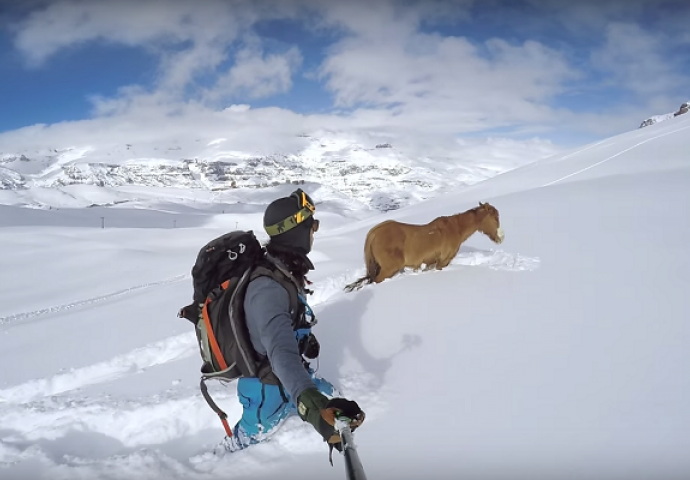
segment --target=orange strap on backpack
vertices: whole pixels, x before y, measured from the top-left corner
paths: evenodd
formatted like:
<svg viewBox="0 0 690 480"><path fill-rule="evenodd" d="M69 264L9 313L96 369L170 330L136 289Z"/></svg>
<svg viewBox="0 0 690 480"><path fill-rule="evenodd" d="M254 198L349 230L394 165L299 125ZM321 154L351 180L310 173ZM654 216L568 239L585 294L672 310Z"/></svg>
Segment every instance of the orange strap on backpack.
<svg viewBox="0 0 690 480"><path fill-rule="evenodd" d="M210 302L210 298L207 298L202 309L202 316L204 320L210 345L213 353L220 367L224 370L228 368L221 351L212 328L208 312L207 306ZM232 437L232 432L228 424L225 413L216 407L217 412L228 437ZM229 283L227 280L221 286L224 290L228 287Z"/></svg>
<svg viewBox="0 0 690 480"><path fill-rule="evenodd" d="M207 306L211 299L207 298L205 302L202 310L202 314L206 327L208 337L210 345L217 362L222 369L228 369L227 364L224 359L220 350L220 348L213 332L209 316L208 315Z"/></svg>

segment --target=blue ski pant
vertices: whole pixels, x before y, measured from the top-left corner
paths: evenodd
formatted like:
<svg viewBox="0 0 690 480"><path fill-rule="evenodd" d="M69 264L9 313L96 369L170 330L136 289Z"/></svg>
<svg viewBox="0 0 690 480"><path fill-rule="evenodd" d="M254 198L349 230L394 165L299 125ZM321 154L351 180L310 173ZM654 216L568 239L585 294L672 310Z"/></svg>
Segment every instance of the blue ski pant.
<svg viewBox="0 0 690 480"><path fill-rule="evenodd" d="M241 448L260 442L266 437L271 435L283 420L294 414L297 414L297 408L287 392L281 386L264 384L257 378L245 378L238 379L237 390L238 398L243 407L243 413L241 418L235 426L233 432L237 446ZM315 376L312 371L312 378L317 389L326 395L333 397L335 390L331 383L319 377Z"/></svg>
<svg viewBox="0 0 690 480"><path fill-rule="evenodd" d="M271 434L280 426L281 422L290 416L297 413L297 408L294 402L282 386L265 384L261 383L258 378L248 377L243 377L238 380L237 387L237 393L239 400L243 407L242 417L233 429L235 448L244 448L252 444L258 443ZM329 397L335 396L337 392L332 384L324 379L315 375L314 370L309 367L308 371L317 389ZM295 337L297 342L302 336L310 334L310 329L300 329L295 332Z"/></svg>

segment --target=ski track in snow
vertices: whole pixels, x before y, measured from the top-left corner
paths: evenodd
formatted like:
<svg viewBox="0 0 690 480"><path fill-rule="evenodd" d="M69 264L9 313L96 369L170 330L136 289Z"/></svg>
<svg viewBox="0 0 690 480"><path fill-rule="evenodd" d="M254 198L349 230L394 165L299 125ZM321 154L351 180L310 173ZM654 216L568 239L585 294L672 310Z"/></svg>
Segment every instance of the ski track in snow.
<svg viewBox="0 0 690 480"><path fill-rule="evenodd" d="M288 418L270 440L270 448L264 448L260 454L251 450L233 453L232 462L228 462L227 454L219 446L223 436L217 417L208 407L195 386L182 390L168 390L158 395L137 399L116 399L108 397L51 397L27 404L7 406L1 410L3 421L0 443L0 469L28 460L38 460L53 478L87 478L102 478L107 471L107 478L190 478L236 478L243 473L236 468L253 471L271 468L266 462L268 456L275 460L289 456L324 452L324 445L311 426L294 417ZM372 422L387 406L378 384L371 374L361 373L342 377L345 394L367 400L367 419ZM231 383L227 388L219 387L211 393L220 405L235 405L236 411L225 409L232 418L238 416L241 410ZM197 434L202 435L207 429L213 432L197 446L183 452L168 449L165 445Z"/></svg>
<svg viewBox="0 0 690 480"><path fill-rule="evenodd" d="M660 134L646 139L614 154L600 161L583 168L579 170L547 183L542 186L544 187L550 186L579 174L596 167L625 153L651 141L655 140L674 133L688 129L690 129L690 126L687 126L666 132Z"/></svg>
<svg viewBox="0 0 690 480"><path fill-rule="evenodd" d="M0 325L23 321L50 314L62 312L76 308L90 305L113 299L118 297L127 295L137 291L167 284L179 282L190 278L190 274L185 274L158 281L156 281L130 287L126 289L92 298L61 305L48 307L33 311L15 314L3 317L0 317Z"/></svg>
<svg viewBox="0 0 690 480"><path fill-rule="evenodd" d="M0 443L0 470L27 461L39 461L52 478L176 478L194 478L201 475L188 465L190 459L171 452L164 445L212 429L217 432L219 427L216 415L209 408L196 388L192 387L185 390L168 390L157 395L134 400L105 397L46 398L29 404L15 405L0 409L3 418ZM234 390L230 388L213 391L214 398L223 404L238 404ZM197 451L190 451L188 456L203 454L211 447L202 441ZM211 443L217 443L223 438L221 433L209 439Z"/></svg>
<svg viewBox="0 0 690 480"><path fill-rule="evenodd" d="M192 435L204 429L216 427L217 417L208 408L197 387L190 387L185 391L167 391L160 394L139 399L122 399L107 397L51 397L2 409L2 428L14 433L3 434L3 442L35 441L40 439L55 440L72 431L78 431L102 434L114 439L129 447L167 442L181 436ZM224 404L236 397L233 389L219 389L212 393L215 399Z"/></svg>
<svg viewBox="0 0 690 480"><path fill-rule="evenodd" d="M35 379L18 385L0 390L0 406L4 403L26 403L41 397L51 396L78 389L90 385L114 380L129 374L133 374L139 372L143 369L188 357L197 353L198 349L194 332L190 332L165 339L133 350L127 353L116 356L109 360L84 367L73 369L66 373L60 373L48 378Z"/></svg>

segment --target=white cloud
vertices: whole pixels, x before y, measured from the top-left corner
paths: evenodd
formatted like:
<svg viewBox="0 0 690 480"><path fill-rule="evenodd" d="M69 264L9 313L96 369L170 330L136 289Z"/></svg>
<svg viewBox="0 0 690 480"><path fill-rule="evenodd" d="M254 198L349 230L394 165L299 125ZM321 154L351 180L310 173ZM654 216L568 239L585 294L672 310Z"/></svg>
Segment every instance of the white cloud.
<svg viewBox="0 0 690 480"><path fill-rule="evenodd" d="M495 127L524 122L542 121L551 113L548 104L552 97L562 91L564 81L574 78L577 74L557 52L537 42L529 41L519 45L512 45L501 39L493 39L478 45L464 38L417 33L408 35L402 42L398 38L373 40L366 37L347 38L338 43L324 63L321 74L327 81L327 87L334 92L337 105L347 107L362 103L377 107L393 107L396 117L392 119L393 123L404 121L410 124L430 125L447 130L469 130Z"/></svg>
<svg viewBox="0 0 690 480"><path fill-rule="evenodd" d="M365 0L354 0L346 2L334 2L330 5L325 2L319 5L319 14L317 24L322 28L336 28L347 34L358 37L366 38L376 41L386 40L391 41L403 41L417 30L424 11L418 7L410 8L402 8L399 3L391 0L384 0L376 2Z"/></svg>
<svg viewBox="0 0 690 480"><path fill-rule="evenodd" d="M609 74L613 85L626 88L640 94L648 94L669 93L683 85L687 86L687 76L682 76L677 73L677 67L665 53L665 48L671 43L664 33L653 34L634 24L612 23L606 27L606 39L604 45L592 54L592 62L593 66Z"/></svg>
<svg viewBox="0 0 690 480"><path fill-rule="evenodd" d="M214 73L220 64L228 58L225 49L225 44L219 43L198 43L182 51L168 52L161 54L159 69L161 73L158 88L162 90L169 90L173 92L182 92L187 85L193 84L196 78Z"/></svg>
<svg viewBox="0 0 690 480"><path fill-rule="evenodd" d="M247 111L251 108L250 105L246 104L233 104L231 105L225 109L225 111L236 112L242 112Z"/></svg>
<svg viewBox="0 0 690 480"><path fill-rule="evenodd" d="M392 141L420 152L457 150L456 134L513 126L522 134L538 134L562 127L605 135L632 128L670 100L663 90L676 84L679 78L673 65L664 62L665 37L622 22L609 26L601 49L592 55L593 64L610 73L613 82L639 93L639 105L620 105L603 112L577 113L553 106L558 95L571 93L571 84L584 78L587 65L574 64L567 51L535 40L519 42L497 37L481 42L462 36L441 36L421 27L453 21L467 22L472 0L427 0L414 5L406 1L382 1L314 2L310 0L233 1L205 0L201 3L182 0L95 2L67 0L52 3L28 16L16 29L15 43L32 67L50 66L51 56L62 49L97 40L145 48L159 56L158 79L152 86L124 85L114 97L92 97L94 119L34 127L0 135L0 150L30 141L55 146L84 142L127 142L200 135L226 138L241 150L296 149L298 134L318 130L346 131L372 141ZM280 108L252 109L247 106L252 100L290 91L304 61L299 45L271 51L253 31L256 21L283 18L302 20L307 28L339 33L340 39L325 49L326 56L315 72L335 98L331 114L302 115ZM570 9L576 23L587 26L587 36L608 21L596 12L617 18L623 11L620 6L597 9L586 2ZM567 16L553 5L544 7L549 16L567 24ZM639 12L641 1L635 0L631 12Z"/></svg>
<svg viewBox="0 0 690 480"><path fill-rule="evenodd" d="M292 78L294 71L301 65L302 57L298 48L293 47L283 54L271 54L265 55L260 48L249 47L239 51L235 58L235 63L226 73L221 75L215 85L206 95L207 99L216 100L220 98L241 96L248 99L255 99L289 91L292 86Z"/></svg>
<svg viewBox="0 0 690 480"><path fill-rule="evenodd" d="M120 0L116 2L102 2L71 0L65 0L48 4L46 8L33 12L18 27L15 43L18 49L25 54L30 65L39 66L59 50L93 40L100 40L134 46L142 46L159 51L167 46L191 42L195 44L207 44L234 39L242 28L244 10L238 7L234 12L225 3L213 0L205 1L203 9L193 2L154 0L143 2L132 0Z"/></svg>

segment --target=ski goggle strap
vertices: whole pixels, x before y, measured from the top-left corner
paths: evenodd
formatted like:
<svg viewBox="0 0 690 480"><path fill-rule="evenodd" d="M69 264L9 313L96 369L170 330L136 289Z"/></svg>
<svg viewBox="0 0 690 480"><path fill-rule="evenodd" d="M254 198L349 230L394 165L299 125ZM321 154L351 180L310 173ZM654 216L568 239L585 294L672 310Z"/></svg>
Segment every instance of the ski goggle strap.
<svg viewBox="0 0 690 480"><path fill-rule="evenodd" d="M263 227L269 236L275 236L288 231L294 228L303 222L315 213L315 207L313 201L307 194L300 189L299 189L291 194L290 198L294 198L297 200L300 210L296 213L275 224Z"/></svg>

